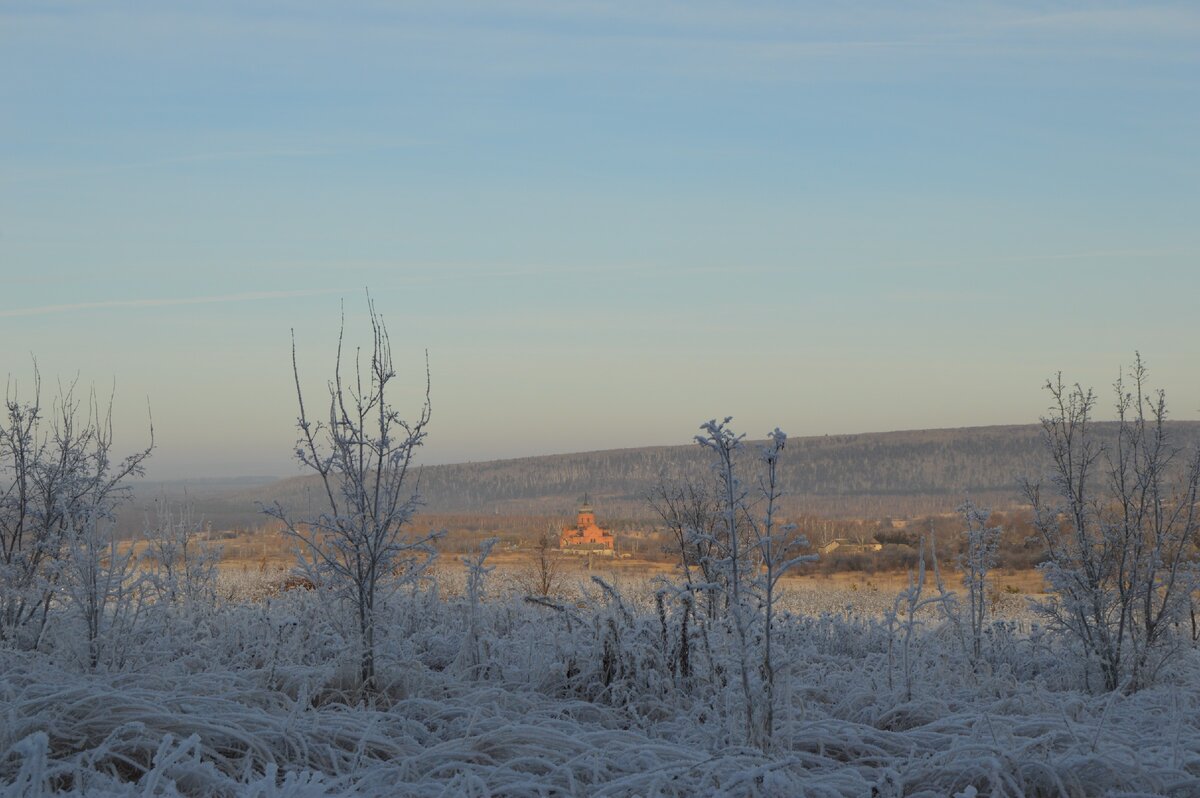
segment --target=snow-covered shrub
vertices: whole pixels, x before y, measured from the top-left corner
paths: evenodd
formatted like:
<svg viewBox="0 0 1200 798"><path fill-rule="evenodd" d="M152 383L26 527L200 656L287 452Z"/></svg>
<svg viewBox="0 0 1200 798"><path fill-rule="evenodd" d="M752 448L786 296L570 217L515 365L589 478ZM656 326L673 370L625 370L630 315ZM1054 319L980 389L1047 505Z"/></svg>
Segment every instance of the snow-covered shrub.
<svg viewBox="0 0 1200 798"><path fill-rule="evenodd" d="M0 418L0 642L28 647L39 644L65 567L63 560L73 551L79 552L77 535L94 532L111 519L113 508L129 495L128 478L140 476L154 442L142 450L116 462L112 458L112 404L102 408L93 391L85 403L76 397L76 383L68 384L49 408L42 405L40 380L35 363L32 395L23 399L11 381L6 392L4 417Z"/></svg>
<svg viewBox="0 0 1200 798"><path fill-rule="evenodd" d="M170 507L164 504L159 507L157 522L152 530L147 530L143 565L150 577L150 584L157 602L210 605L216 600L221 549L201 539L199 524L193 520L188 508L180 508L177 515L173 515Z"/></svg>
<svg viewBox="0 0 1200 798"><path fill-rule="evenodd" d="M973 665L977 667L983 655L983 640L990 600L988 595L990 571L995 567L999 543L1002 530L998 527L987 527L990 512L986 509L978 508L968 499L959 509L966 525L964 532L966 544L959 558L959 565L963 575L963 583L967 596L970 631L970 653Z"/></svg>
<svg viewBox="0 0 1200 798"><path fill-rule="evenodd" d="M148 575L140 569L132 547L119 548L110 522L97 514L78 518L79 528L69 527L64 555L55 561L54 580L58 602L65 608L67 619L80 622L84 634L76 638L82 650L76 651L76 657L90 670L101 664L118 669L125 665L125 657L137 628L137 622L146 605L149 586Z"/></svg>
<svg viewBox="0 0 1200 798"><path fill-rule="evenodd" d="M707 665L705 680L723 692L732 679L740 689L739 708L742 741L768 750L775 725L775 662L773 642L781 579L798 565L815 560L816 555L805 552L809 544L793 525L780 521L778 463L788 438L779 428L772 431L756 459L759 470L752 490L743 485L737 453L742 450L744 436L733 433L728 419L704 423L695 441L712 453L713 485L661 486L647 498L674 535L680 558L678 584L667 584L654 594L666 672L683 684L693 683L693 661L702 659ZM665 601L670 597L678 610L669 618ZM721 706L732 709L728 695Z"/></svg>
<svg viewBox="0 0 1200 798"><path fill-rule="evenodd" d="M480 606L483 596L485 578L496 567L484 565L499 538L492 537L482 542L476 556L462 558L468 574L466 605L467 614L466 633L463 637L455 664L462 671L477 676L489 666L489 655L486 641L481 637L480 622Z"/></svg>
<svg viewBox="0 0 1200 798"><path fill-rule="evenodd" d="M1048 557L1042 568L1053 596L1037 606L1055 628L1071 637L1090 667L1098 668L1104 690L1139 689L1153 682L1160 669L1183 650L1186 642L1176 628L1188 612L1190 598L1200 584L1200 557L1196 544L1200 529L1200 515L1197 511L1200 488L1200 448L1185 453L1171 443L1164 392L1148 390L1146 368L1138 356L1131 374L1131 387L1120 377L1114 386L1118 433L1114 442L1103 443L1093 431L1094 393L1077 385L1067 388L1060 375L1045 385L1053 399L1049 415L1042 419L1046 449L1053 463L1048 491L1040 483L1026 482L1025 492L1035 512L1034 525Z"/></svg>
<svg viewBox="0 0 1200 798"><path fill-rule="evenodd" d="M899 666L903 679L905 701L911 702L913 698L915 653L914 647L920 639L917 631L926 624L921 618L922 610L929 608L937 608L943 618L950 618L953 624L955 596L945 590L937 567L936 552L932 541L928 544L931 553L937 588L936 595L926 591L927 573L925 553L927 540L922 535L918 544L918 567L909 572L907 587L896 595L893 606L885 615L888 631L888 689L895 689L892 673L897 666L895 658L899 657Z"/></svg>

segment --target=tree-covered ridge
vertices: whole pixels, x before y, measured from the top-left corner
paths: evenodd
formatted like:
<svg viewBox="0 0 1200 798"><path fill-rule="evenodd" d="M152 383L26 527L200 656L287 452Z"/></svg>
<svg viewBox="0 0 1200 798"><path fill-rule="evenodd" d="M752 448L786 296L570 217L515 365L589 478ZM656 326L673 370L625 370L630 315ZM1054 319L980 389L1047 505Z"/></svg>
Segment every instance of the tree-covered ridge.
<svg viewBox="0 0 1200 798"><path fill-rule="evenodd" d="M952 511L968 493L994 505L1020 502L1019 481L1023 476L1040 476L1048 466L1041 447L1041 426L1034 424L790 438L787 457L779 468L789 510L807 509L825 514L876 515ZM708 467L704 452L695 444L620 449L424 467L420 476L420 492L430 512L569 512L578 498L588 491L611 513L634 515L647 512L642 497L658 482L676 482L704 474ZM224 498L227 506L249 508L262 496L300 502L312 487L302 476ZM1200 421L1178 421L1168 424L1177 445L1186 445L1200 438ZM1114 424L1100 423L1095 426L1101 440L1109 440L1116 430Z"/></svg>

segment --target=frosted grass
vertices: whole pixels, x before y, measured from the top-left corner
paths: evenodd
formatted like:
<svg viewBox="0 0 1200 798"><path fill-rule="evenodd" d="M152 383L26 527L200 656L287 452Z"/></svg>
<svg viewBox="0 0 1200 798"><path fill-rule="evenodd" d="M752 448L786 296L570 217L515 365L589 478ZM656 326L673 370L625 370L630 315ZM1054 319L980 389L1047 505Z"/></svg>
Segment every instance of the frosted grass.
<svg viewBox="0 0 1200 798"><path fill-rule="evenodd" d="M649 591L622 593L620 611L586 583L577 586L561 612L521 601L497 582L471 622L467 600L429 590L403 596L393 605L380 646L380 694L365 702L355 694L353 649L340 608L304 591L148 615L124 670L88 672L68 657L70 625L59 623L41 651L0 651L0 794L4 796L89 795L325 796L346 794L436 796L985 796L1200 795L1200 657L1189 649L1159 686L1130 695L1096 695L1082 689L1083 670L1056 641L1013 619L988 628L983 669L971 670L952 630L931 621L918 635L913 700L904 702L888 655L888 632L880 617L859 604L839 613L794 594L778 628L780 704L774 746L767 752L741 744L731 710L731 688L705 674L706 661L697 653L696 677L686 683L670 669ZM485 659L468 668L458 654L473 629ZM727 665L729 639L717 639L714 659ZM829 607L863 598L844 590ZM618 645L606 677L603 650Z"/></svg>

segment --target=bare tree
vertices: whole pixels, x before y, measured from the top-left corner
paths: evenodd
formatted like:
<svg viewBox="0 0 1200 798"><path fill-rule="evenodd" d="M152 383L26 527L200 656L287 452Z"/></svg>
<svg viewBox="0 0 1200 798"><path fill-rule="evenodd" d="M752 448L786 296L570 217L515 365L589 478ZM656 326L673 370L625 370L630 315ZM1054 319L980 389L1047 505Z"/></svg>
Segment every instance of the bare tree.
<svg viewBox="0 0 1200 798"><path fill-rule="evenodd" d="M693 627L698 633L711 670L716 670L709 627L717 621L723 611L722 599L726 594L719 562L723 559L723 548L720 543L721 509L714 490L700 481L687 481L672 485L663 479L646 496L646 500L658 515L670 534L679 558L679 573L683 583L673 585L666 579L655 595L662 632L663 651L670 649L665 599L671 595L683 606L679 617L678 644L674 650L673 664L686 685L693 672L690 632Z"/></svg>
<svg viewBox="0 0 1200 798"><path fill-rule="evenodd" d="M4 416L0 421L0 641L21 637L29 644L36 644L44 630L55 590L62 573L62 560L70 554L75 537L112 519L113 509L129 495L128 479L144 473L143 464L153 450L153 424L148 447L114 463L112 456L112 400L103 408L92 391L86 403L76 397L76 382L63 386L49 409L42 405L41 382L35 361L32 394L23 400L11 378L7 385Z"/></svg>
<svg viewBox="0 0 1200 798"><path fill-rule="evenodd" d="M1077 385L1067 388L1060 374L1045 385L1053 398L1049 416L1042 419L1046 448L1053 462L1050 491L1027 481L1024 490L1035 512L1034 526L1049 558L1042 568L1054 598L1038 608L1079 643L1089 661L1099 666L1105 689L1136 689L1149 683L1177 647L1173 625L1187 614L1189 597L1198 585L1196 541L1200 526L1196 503L1200 479L1200 448L1187 453L1171 444L1164 393L1148 389L1146 368L1138 354L1127 386L1123 376L1114 384L1117 431L1115 443L1101 443L1093 427L1094 393Z"/></svg>
<svg viewBox="0 0 1200 798"><path fill-rule="evenodd" d="M721 520L721 508L712 490L704 483L689 481L675 486L660 481L647 495L646 499L671 534L672 541L679 557L679 567L684 589L689 597L689 607L696 611L702 606L706 607L708 619L718 615L718 585L722 578L715 563L723 556L719 551L721 536L717 528ZM705 601L698 601L702 592Z"/></svg>
<svg viewBox="0 0 1200 798"><path fill-rule="evenodd" d="M375 643L378 614L382 603L397 586L417 580L437 555L431 543L441 534L409 535L406 527L422 502L411 478L416 451L424 442L430 415L428 363L426 359L424 400L415 421L404 421L389 400L396 376L387 331L368 294L368 306L372 335L369 363L364 367L361 349L355 352L352 373L343 378L344 314L340 331L333 379L328 383L328 420L314 421L306 410L293 339L293 370L299 406L297 460L320 477L324 509L319 515L296 520L278 504L263 511L283 522L286 533L300 543L300 566L314 583L347 598L355 612L360 646L359 669L363 691L375 691Z"/></svg>
<svg viewBox="0 0 1200 798"><path fill-rule="evenodd" d="M997 564L997 552L1002 531L1000 527L989 527L990 510L976 507L972 500L968 499L958 508L966 524L966 546L958 561L963 574L963 582L968 597L971 631L970 654L973 665L977 668L982 656L982 642L987 613L987 590L990 585L989 573Z"/></svg>
<svg viewBox="0 0 1200 798"><path fill-rule="evenodd" d="M558 534L552 524L537 539L525 574L524 585L528 594L545 598L557 594L562 576L562 557L557 547Z"/></svg>

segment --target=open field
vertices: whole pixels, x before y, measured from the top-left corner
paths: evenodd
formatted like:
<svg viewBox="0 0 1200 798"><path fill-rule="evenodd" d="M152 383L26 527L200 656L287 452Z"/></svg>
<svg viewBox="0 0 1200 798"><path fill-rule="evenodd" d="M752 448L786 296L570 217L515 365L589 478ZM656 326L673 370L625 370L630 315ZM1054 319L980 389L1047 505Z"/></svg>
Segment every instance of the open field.
<svg viewBox="0 0 1200 798"><path fill-rule="evenodd" d="M296 564L291 542L279 532L261 532L253 535L231 538L222 542L227 554L220 559L221 570L231 573L260 571L275 574L290 571ZM589 579L591 575L611 576L625 580L651 580L673 577L677 566L662 558L650 560L636 557L588 557L566 554L555 554L563 579ZM873 573L853 571L831 573L802 571L785 576L785 585L804 585L806 590L826 588L894 593L905 588L909 578L907 570L878 571ZM1044 579L1036 569L1001 569L993 573L993 590L1009 594L1032 595L1045 593ZM533 567L533 553L527 549L499 548L491 554L488 561L501 574L518 575ZM451 573L464 571L465 567L460 555L444 554L435 565L438 571ZM960 586L961 574L955 567L947 565L943 567L944 579L952 589Z"/></svg>

